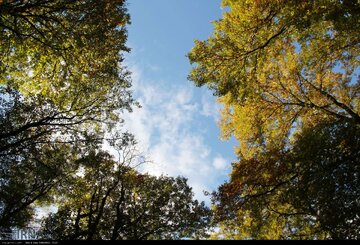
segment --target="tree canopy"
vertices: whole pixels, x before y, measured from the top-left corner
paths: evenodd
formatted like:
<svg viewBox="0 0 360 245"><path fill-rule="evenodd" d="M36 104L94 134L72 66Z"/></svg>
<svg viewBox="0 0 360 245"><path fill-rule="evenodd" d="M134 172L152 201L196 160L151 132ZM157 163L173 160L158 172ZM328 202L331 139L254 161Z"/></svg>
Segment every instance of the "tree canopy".
<svg viewBox="0 0 360 245"><path fill-rule="evenodd" d="M39 129L44 126L49 126L65 135L68 130L79 130L76 125L86 125L87 131L91 132L90 127L99 130L96 126L97 122L107 123L109 126L118 122L118 111L125 109L130 110L134 102L129 91L131 84L129 77L129 73L123 65L123 53L130 50L124 45L127 38L125 26L129 21L129 16L126 11L123 0L115 1L53 1L35 0L33 1L2 1L0 5L0 18L1 37L0 50L3 55L0 62L1 72L0 85L8 90L14 90L19 92L18 100L39 107L40 113L34 113L33 118L29 119L20 125L13 125L9 132L3 131L2 138L12 137L35 128Z"/></svg>
<svg viewBox="0 0 360 245"><path fill-rule="evenodd" d="M206 230L211 220L211 213L208 207L194 199L191 189L183 177L157 177L138 173L137 166L147 161L137 150L137 145L133 135L122 129L121 113L125 110L130 111L139 104L132 98L130 73L124 63L124 53L131 51L126 46L127 35L126 26L131 21L124 0L81 0L77 1L63 0L32 0L26 1L6 0L0 2L0 120L0 238L14 227L23 228L35 221L35 209L48 205L55 205L58 211L43 219L39 238L56 239L143 239L175 239L206 236ZM102 148L106 141L118 154L116 158Z"/></svg>
<svg viewBox="0 0 360 245"><path fill-rule="evenodd" d="M265 152L250 160L242 159L234 164L230 182L220 186L218 192L213 194L213 201L217 208L216 213L219 221L223 222L226 227L229 220L239 233L236 238L279 239L322 239L326 238L343 239L359 239L359 201L360 193L359 176L360 170L359 159L360 127L347 122L338 122L336 123L325 123L312 128L305 129L303 133L296 136L297 140L291 149Z"/></svg>
<svg viewBox="0 0 360 245"><path fill-rule="evenodd" d="M130 110L135 103L129 90L131 83L127 69L123 64L123 53L129 51L125 44L127 38L126 29L129 19L124 1L94 1L90 0L78 1L52 1L42 0L20 1L11 0L0 2L0 144L1 175L0 226L5 227L22 224L31 212L34 202L41 199L59 180L75 169L70 165L86 151L88 146L102 143L105 136L105 130L111 130L121 121L120 112L124 110Z"/></svg>
<svg viewBox="0 0 360 245"><path fill-rule="evenodd" d="M192 68L188 78L198 86L208 86L223 106L219 124L224 140L234 136L240 144L235 150L238 158L232 165L231 178L211 194L213 210L194 199L192 191L184 177L153 176L139 172L137 166L148 161L138 152L135 137L122 128L122 113L139 105L132 97L130 72L124 63L124 54L131 50L126 46L127 26L130 22L125 0L0 0L0 237L15 227L25 227L35 221L35 208L54 204L58 209L41 220L40 238L90 240L161 239L206 238L214 220L219 228L211 237L215 239L360 239L360 134L359 33L360 2L355 0L222 0L223 18L214 22L214 32L206 41L197 40L188 55ZM104 141L119 154L115 157L104 149Z"/></svg>
<svg viewBox="0 0 360 245"><path fill-rule="evenodd" d="M358 30L359 4L354 1L256 1L229 0L222 3L231 10L224 13L223 19L215 22L215 31L207 41L196 41L195 46L189 54L189 59L195 65L188 78L198 85L208 85L220 97L220 101L224 106L221 127L225 138L233 134L240 142L239 151L242 157L250 157L264 147L286 143L289 132L296 122L300 124L315 124L325 118L345 118L360 124L359 111L359 84L356 70L358 66L359 39Z"/></svg>
<svg viewBox="0 0 360 245"><path fill-rule="evenodd" d="M193 199L193 194L184 177L175 178L163 176L156 177L145 174L141 174L128 165L138 162L137 157L131 149L124 148L121 154L128 157L121 161L115 161L105 152L93 152L80 161L84 168L83 176L76 176L62 187L67 192L60 192L58 198L58 212L49 216L42 225L42 237L54 239L72 239L121 240L176 239L206 236L206 230L211 220L210 209L201 203Z"/></svg>
<svg viewBox="0 0 360 245"><path fill-rule="evenodd" d="M222 137L226 139L233 135L240 143L236 150L239 160L234 163L230 181L219 187L218 191L213 193L213 200L218 218L221 222L219 234L215 234L214 238L222 237L243 239L336 238L358 238L358 219L360 212L359 199L359 144L358 133L360 122L359 109L359 20L360 6L358 1L339 1L335 0L313 1L266 1L222 0L225 10L222 19L214 22L215 30L206 41L195 41L195 45L188 55L193 66L189 79L199 86L207 85L219 98L219 102L224 106L220 122Z"/></svg>

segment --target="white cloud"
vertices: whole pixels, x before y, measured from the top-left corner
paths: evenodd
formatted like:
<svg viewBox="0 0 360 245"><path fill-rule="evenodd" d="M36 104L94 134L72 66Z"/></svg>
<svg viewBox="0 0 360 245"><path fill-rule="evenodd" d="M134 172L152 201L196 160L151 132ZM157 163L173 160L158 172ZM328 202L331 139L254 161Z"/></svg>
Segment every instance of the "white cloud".
<svg viewBox="0 0 360 245"><path fill-rule="evenodd" d="M188 178L188 184L192 187L195 194L195 198L209 202L208 198L203 195L203 191L213 191L219 183L219 178L223 178L227 175L226 171L221 171L226 169L226 160L218 153L214 153L212 148L205 141L205 131L201 128L196 130L196 117L206 114L208 116L214 116L213 110L206 107L216 108L211 104L207 105L203 97L200 103L195 101L194 91L192 87L180 86L171 86L160 81L148 81L142 75L141 69L135 65L128 68L132 71L133 87L135 94L143 108L133 110L134 112L125 115L125 126L130 132L134 133L142 150L146 152L152 162L141 167L142 171L156 175L183 176Z"/></svg>
<svg viewBox="0 0 360 245"><path fill-rule="evenodd" d="M213 165L216 169L221 170L226 170L228 168L229 164L229 162L224 158L220 156L218 156L214 159L213 164Z"/></svg>
<svg viewBox="0 0 360 245"><path fill-rule="evenodd" d="M219 121L220 114L220 110L221 106L218 102L217 104L216 101L214 97L211 93L211 92L207 90L203 94L201 98L201 112L200 110L201 115L205 116L206 117L212 117L216 123L217 122Z"/></svg>

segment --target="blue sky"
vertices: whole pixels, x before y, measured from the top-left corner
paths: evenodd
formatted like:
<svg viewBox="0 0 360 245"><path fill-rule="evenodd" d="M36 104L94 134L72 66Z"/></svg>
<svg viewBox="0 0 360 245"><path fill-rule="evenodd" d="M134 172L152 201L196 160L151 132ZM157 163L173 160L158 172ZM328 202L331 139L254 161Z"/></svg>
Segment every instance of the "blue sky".
<svg viewBox="0 0 360 245"><path fill-rule="evenodd" d="M212 21L221 18L222 12L220 0L128 0L128 7L132 23L128 28L128 45L132 50L130 54L126 56L126 63L132 74L134 95L143 107L125 115L126 128L135 134L141 149L152 162L143 166L143 171L158 175L163 174L171 176L181 175L187 177L197 199L209 201L203 194L203 190L210 191L214 190L227 179L231 169L231 162L236 159L233 149L236 144L234 140L222 142L219 138L220 134L217 124L220 106L216 103L216 99L207 88L197 88L186 78L191 68L186 55L193 46L195 39L205 40L213 31Z"/></svg>

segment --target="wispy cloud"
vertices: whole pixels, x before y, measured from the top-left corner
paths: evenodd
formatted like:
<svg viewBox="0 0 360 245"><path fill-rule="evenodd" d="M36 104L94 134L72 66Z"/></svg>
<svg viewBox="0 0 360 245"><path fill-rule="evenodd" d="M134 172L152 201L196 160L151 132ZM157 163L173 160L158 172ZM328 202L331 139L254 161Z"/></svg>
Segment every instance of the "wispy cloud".
<svg viewBox="0 0 360 245"><path fill-rule="evenodd" d="M215 99L213 95L212 97L211 91L208 91L208 90L202 95L201 100L201 115L205 116L206 117L212 117L216 123L219 119L220 115L221 106L219 103L215 103Z"/></svg>
<svg viewBox="0 0 360 245"><path fill-rule="evenodd" d="M220 170L225 170L229 168L229 165L226 159L221 156L217 156L213 161L213 167L214 165L215 169Z"/></svg>
<svg viewBox="0 0 360 245"><path fill-rule="evenodd" d="M154 72L156 72L161 71L161 67L157 65L149 64L148 63L147 68Z"/></svg>
<svg viewBox="0 0 360 245"><path fill-rule="evenodd" d="M125 126L130 132L134 133L143 151L146 152L152 162L143 166L142 171L157 175L165 174L171 176L176 176L180 175L186 177L190 186L192 186L195 193L195 197L200 200L204 200L208 202L208 198L203 195L203 191L212 191L227 177L227 168L230 164L230 159L226 159L214 149L213 150L210 143L205 141L206 130L202 128L197 127L197 120L204 120L208 117L218 118L217 109L214 100L204 95L200 102L195 99L193 88L185 85L181 86L171 85L167 83L159 81L151 81L143 77L141 68L136 65L130 65L129 67L132 72L133 85L134 93L138 100L142 104L142 108L134 110L134 112L125 115Z"/></svg>

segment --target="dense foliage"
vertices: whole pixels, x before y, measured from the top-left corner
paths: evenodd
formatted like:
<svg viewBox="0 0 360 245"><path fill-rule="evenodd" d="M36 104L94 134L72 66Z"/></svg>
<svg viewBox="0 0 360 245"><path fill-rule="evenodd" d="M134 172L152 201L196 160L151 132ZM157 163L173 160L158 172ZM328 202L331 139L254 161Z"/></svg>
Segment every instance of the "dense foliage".
<svg viewBox="0 0 360 245"><path fill-rule="evenodd" d="M126 46L127 35L126 26L131 21L124 0L25 0L2 0L0 4L0 212L0 236L14 228L26 227L34 222L35 209L47 205L56 205L58 212L50 216L42 234L48 238L85 239L149 239L190 237L201 232L208 222L209 212L205 206L193 200L191 191L184 178L142 176L136 170L136 164L132 165L134 159L143 159L135 153L136 143L131 134L122 130L121 112L130 111L139 104L132 99L130 73L124 64L124 53L130 51ZM118 151L120 159L114 160L102 148L105 141Z"/></svg>
<svg viewBox="0 0 360 245"><path fill-rule="evenodd" d="M131 84L126 69L121 65L123 52L129 51L125 46L126 36L125 25L130 21L123 1L47 1L43 0L23 1L0 1L0 110L0 136L1 178L0 222L2 229L15 225L23 225L28 221L34 203L44 197L48 191L74 169L73 162L85 152L88 145L102 143L104 136L104 128L110 129L119 122L119 111L125 109L130 110L134 103L129 88Z"/></svg>
<svg viewBox="0 0 360 245"><path fill-rule="evenodd" d="M58 197L58 212L49 216L43 223L42 236L46 238L59 239L73 239L122 240L127 239L136 240L159 239L176 239L206 236L206 228L210 221L210 210L204 204L193 200L193 194L185 179L181 177L174 178L165 176L157 177L139 173L128 166L130 159L125 159L119 162L112 160L108 154L102 152L92 153L80 161L84 169L83 176L76 176L63 187L66 191ZM122 154L133 158L133 163L137 161L133 152L128 149L124 149Z"/></svg>
<svg viewBox="0 0 360 245"><path fill-rule="evenodd" d="M359 127L360 123L359 108L359 21L360 6L358 1L321 0L317 1L296 0L290 1L277 0L271 1L224 0L222 5L228 9L221 20L215 22L215 32L205 41L196 41L188 57L194 65L189 77L197 86L207 85L219 98L224 107L220 124L224 139L233 135L240 142L236 152L240 160L234 164L230 182L223 185L213 196L219 220L224 221L217 237L277 239L284 238L359 238L360 197L359 192Z"/></svg>

